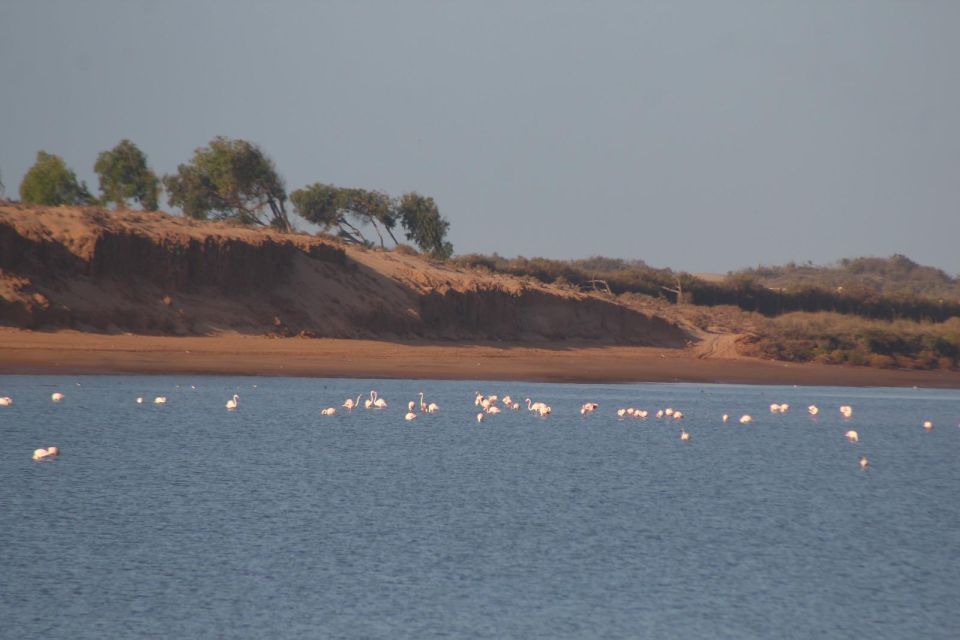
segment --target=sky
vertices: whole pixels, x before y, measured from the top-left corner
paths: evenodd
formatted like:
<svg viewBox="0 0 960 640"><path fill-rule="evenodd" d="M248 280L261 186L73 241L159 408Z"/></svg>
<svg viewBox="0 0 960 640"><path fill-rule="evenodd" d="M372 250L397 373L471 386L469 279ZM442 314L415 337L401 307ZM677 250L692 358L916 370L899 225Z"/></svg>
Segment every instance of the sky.
<svg viewBox="0 0 960 640"><path fill-rule="evenodd" d="M217 135L254 141L273 159L290 192L315 182L432 196L449 222L454 252L568 259L605 255L691 272L725 272L751 266L898 254L960 275L960 3L955 0L731 0L462 2L170 0L0 0L0 176L12 198L39 149L60 155L92 189L98 186L93 167L97 154L127 138L139 145L158 174L171 173Z"/></svg>

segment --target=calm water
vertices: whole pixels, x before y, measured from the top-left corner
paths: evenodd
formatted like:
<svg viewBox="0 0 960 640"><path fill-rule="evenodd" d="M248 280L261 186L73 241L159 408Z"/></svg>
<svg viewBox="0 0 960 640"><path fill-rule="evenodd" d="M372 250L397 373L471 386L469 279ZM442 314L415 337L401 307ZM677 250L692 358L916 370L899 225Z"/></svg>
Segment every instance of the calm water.
<svg viewBox="0 0 960 640"><path fill-rule="evenodd" d="M0 394L14 397L14 405L0 408L0 637L365 638L489 637L494 638L960 638L960 392L702 385L573 385L254 378L98 376L94 377L0 377ZM473 397L476 390L546 401L555 411L546 421L512 411L476 424ZM681 408L693 441L681 444L678 427L657 419L618 421L616 407ZM319 409L375 387L390 408L322 418ZM405 423L405 404L423 389L442 412ZM31 461L33 448L60 445L64 455L50 464ZM719 415L753 414L754 425L721 424ZM167 395L167 406L135 405L135 396ZM601 403L598 413L581 419L577 408L588 399ZM770 402L790 402L789 414L770 415ZM241 410L228 414L223 404L238 391ZM841 403L854 406L853 419L844 422L836 410ZM847 443L842 434L851 427L860 433L860 444ZM805 412L812 401L823 409L816 420ZM48 398L57 389L67 395L58 405ZM862 454L872 462L865 472L857 464Z"/></svg>

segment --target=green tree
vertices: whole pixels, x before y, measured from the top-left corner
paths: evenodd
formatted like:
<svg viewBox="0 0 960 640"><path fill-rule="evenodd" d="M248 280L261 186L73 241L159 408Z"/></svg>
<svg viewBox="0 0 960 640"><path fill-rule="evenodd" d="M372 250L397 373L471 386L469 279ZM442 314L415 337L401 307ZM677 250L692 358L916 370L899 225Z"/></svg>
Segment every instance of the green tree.
<svg viewBox="0 0 960 640"><path fill-rule="evenodd" d="M371 245L359 228L365 225L373 226L383 247L385 243L379 227L384 228L395 244L400 245L392 230L399 223L403 226L407 239L414 241L423 251L427 251L437 258L448 259L454 248L444 240L450 224L441 216L433 199L411 192L398 199L392 199L383 192L352 188L340 188L330 184L316 183L291 193L291 199L297 213L305 219L327 230L337 227L339 237L358 244Z"/></svg>
<svg viewBox="0 0 960 640"><path fill-rule="evenodd" d="M452 243L445 241L446 234L449 228L449 222L442 217L437 206L432 198L423 196L415 192L410 192L402 196L396 204L397 215L405 230L406 237L417 244L421 250L430 252L435 258L448 259L453 253Z"/></svg>
<svg viewBox="0 0 960 640"><path fill-rule="evenodd" d="M99 184L103 203L114 202L120 208L126 208L128 199L138 201L144 210L154 210L158 209L159 181L156 175L147 166L146 157L135 144L125 138L110 151L105 151L99 154L94 168L99 177Z"/></svg>
<svg viewBox="0 0 960 640"><path fill-rule="evenodd" d="M392 231L396 224L396 215L393 209L393 203L388 195L379 191L372 191L355 188L343 189L342 207L344 211L351 215L360 222L371 225L377 234L382 248L385 244L379 226L383 226L395 244L399 244Z"/></svg>
<svg viewBox="0 0 960 640"><path fill-rule="evenodd" d="M23 203L55 206L60 205L75 205L92 204L97 201L89 192L85 183L78 183L75 173L69 169L61 157L39 150L35 164L28 170L20 185L20 196Z"/></svg>
<svg viewBox="0 0 960 640"><path fill-rule="evenodd" d="M206 219L211 216L217 219L234 219L247 224L268 224L260 218L267 209L270 213L270 225L285 232L292 229L285 210L286 194L284 185L272 162L256 145L241 139L233 140L223 137L216 137L206 146L196 150L190 164L179 164L177 174L164 176L163 181L171 205L180 207L187 216L197 219Z"/></svg>
<svg viewBox="0 0 960 640"><path fill-rule="evenodd" d="M338 236L353 243L366 245L370 244L359 228L365 225L371 225L377 233L381 246L385 245L379 226L383 226L394 243L399 244L391 229L396 227L397 217L393 202L388 195L382 192L353 188L343 188L321 183L315 183L293 192L290 197L296 212L305 219L328 230L334 227L338 228Z"/></svg>

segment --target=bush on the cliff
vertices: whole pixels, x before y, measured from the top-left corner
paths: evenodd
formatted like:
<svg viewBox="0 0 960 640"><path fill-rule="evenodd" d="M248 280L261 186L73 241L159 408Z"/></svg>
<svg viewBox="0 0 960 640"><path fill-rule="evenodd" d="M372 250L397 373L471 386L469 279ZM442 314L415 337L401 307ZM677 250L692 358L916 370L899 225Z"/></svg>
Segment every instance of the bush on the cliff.
<svg viewBox="0 0 960 640"><path fill-rule="evenodd" d="M20 185L20 198L25 203L30 204L56 206L61 205L82 205L95 203L95 199L89 192L85 183L78 182L75 174L58 155L38 151L36 161L25 175Z"/></svg>
<svg viewBox="0 0 960 640"><path fill-rule="evenodd" d="M216 137L205 147L196 149L190 164L179 164L177 174L164 176L163 181L171 205L180 207L187 216L197 219L233 219L246 224L268 224L260 218L268 208L270 215L269 225L284 231L290 231L291 227L285 208L286 194L284 185L272 162L257 145L241 139L233 140L223 137Z"/></svg>
<svg viewBox="0 0 960 640"><path fill-rule="evenodd" d="M143 209L152 211L158 209L159 181L155 173L147 167L146 157L134 143L124 139L111 150L102 152L98 155L94 168L99 177L99 185L104 205L113 201L119 208L126 208L128 199L140 203Z"/></svg>

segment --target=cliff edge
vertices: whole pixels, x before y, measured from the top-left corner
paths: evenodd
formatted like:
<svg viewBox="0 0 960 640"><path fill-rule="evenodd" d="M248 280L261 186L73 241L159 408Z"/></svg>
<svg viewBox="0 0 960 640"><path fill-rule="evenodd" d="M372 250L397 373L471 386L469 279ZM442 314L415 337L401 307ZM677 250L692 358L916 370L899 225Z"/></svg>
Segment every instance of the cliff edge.
<svg viewBox="0 0 960 640"><path fill-rule="evenodd" d="M599 343L683 347L692 336L677 324L600 296L513 277L459 269L414 255L349 246L332 238L253 229L222 222L201 222L157 212L111 211L95 208L48 207L0 206L0 325L37 330L73 329L90 332L165 335L211 335L227 331L251 334L388 340L517 341L595 341Z"/></svg>

